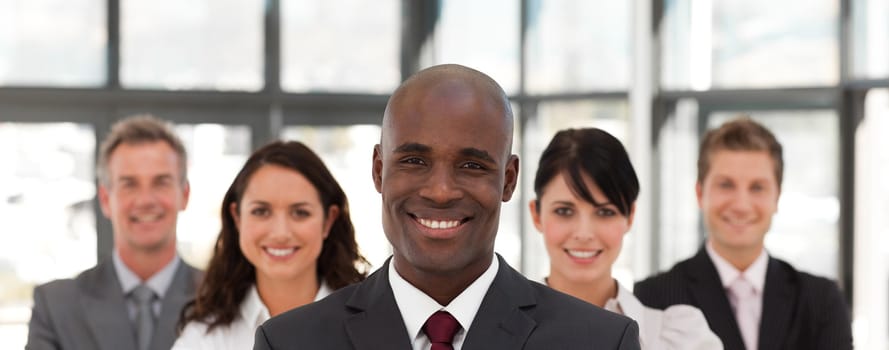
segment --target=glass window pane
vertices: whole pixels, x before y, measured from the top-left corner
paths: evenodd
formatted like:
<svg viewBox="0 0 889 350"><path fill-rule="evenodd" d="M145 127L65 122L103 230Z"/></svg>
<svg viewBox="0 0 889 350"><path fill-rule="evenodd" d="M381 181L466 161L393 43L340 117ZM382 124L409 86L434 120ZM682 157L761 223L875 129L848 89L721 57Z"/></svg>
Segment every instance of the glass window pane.
<svg viewBox="0 0 889 350"><path fill-rule="evenodd" d="M183 141L189 158L188 175L190 186L189 202L185 211L180 214L177 225L178 251L184 260L196 267L205 268L212 254L212 250L221 229L221 205L224 195L251 152L251 139L249 127L213 124L177 124L174 129Z"/></svg>
<svg viewBox="0 0 889 350"><path fill-rule="evenodd" d="M679 0L665 0L665 17L662 23L662 83L665 88L705 90L712 87L733 88L784 86L828 85L837 83L839 77L838 44L838 24L839 2L830 0L790 0L784 1L754 0L749 1L707 0L701 1Z"/></svg>
<svg viewBox="0 0 889 350"><path fill-rule="evenodd" d="M765 244L770 254L790 262L797 269L834 279L838 277L839 229L839 171L839 136L837 116L834 111L820 110L774 111L752 112L752 118L770 129L782 144L785 167L778 212L774 215L771 228L765 239ZM738 116L738 112L725 111L711 114L708 124L712 128Z"/></svg>
<svg viewBox="0 0 889 350"><path fill-rule="evenodd" d="M523 152L520 156L522 167L520 173L525 200L529 201L535 198L533 184L541 154L557 131L567 128L597 127L612 134L628 147L627 137L629 133L628 116L628 107L626 101L616 100L614 101L588 101L544 102L539 105L537 115L526 123L523 140L524 144ZM524 274L535 281L549 274L549 262L542 236L535 228L528 212L527 203L521 203L525 220L525 268ZM632 260L634 233L625 236L621 253L613 268L613 274L624 286L632 286L634 279L642 276L634 276L632 272Z"/></svg>
<svg viewBox="0 0 889 350"><path fill-rule="evenodd" d="M195 0L187 1L165 0L121 0L121 81L124 86L143 88L174 89L260 90L263 84L263 34L264 2L259 0L248 1L238 0Z"/></svg>
<svg viewBox="0 0 889 350"><path fill-rule="evenodd" d="M380 127L376 125L355 125L353 126L325 126L321 127L297 126L284 127L282 139L299 141L305 144L319 155L345 192L349 201L351 218L356 231L356 239L362 254L368 259L374 269L380 267L391 254L391 248L382 229L381 219L381 196L376 190L371 176L372 154L374 146L380 141Z"/></svg>
<svg viewBox="0 0 889 350"><path fill-rule="evenodd" d="M527 64L527 90L532 93L547 93L626 89L629 85L631 57L631 1L584 0L562 1L531 0L528 5Z"/></svg>
<svg viewBox="0 0 889 350"><path fill-rule="evenodd" d="M3 221L3 232L0 236L0 343L5 348L23 348L27 337L27 323L30 318L33 286L59 278L70 278L96 264L97 250L94 203L96 192L94 177L95 132L90 125L68 123L26 124L0 123L0 165L0 184L0 217Z"/></svg>
<svg viewBox="0 0 889 350"><path fill-rule="evenodd" d="M865 118L856 132L855 207L855 234L853 258L854 274L853 336L856 348L865 349L889 349L889 318L886 311L889 307L889 285L886 280L889 275L889 235L887 231L889 224L889 177L889 140L886 136L889 132L889 89L879 89L868 92L865 102Z"/></svg>
<svg viewBox="0 0 889 350"><path fill-rule="evenodd" d="M519 34L520 17L519 1L504 0L475 1L471 0L442 0L440 6L440 15L435 25L433 36L424 46L420 65L426 67L438 64L455 63L471 67L487 74L500 84L509 95L517 92L519 85Z"/></svg>
<svg viewBox="0 0 889 350"><path fill-rule="evenodd" d="M400 81L400 54L401 2L396 0L363 1L359 0L290 0L281 2L282 14L282 88L294 92L336 91L390 93Z"/></svg>
<svg viewBox="0 0 889 350"><path fill-rule="evenodd" d="M889 78L889 21L886 20L889 13L889 1L883 0L852 0L852 7L851 36L852 56L852 75L857 78Z"/></svg>
<svg viewBox="0 0 889 350"><path fill-rule="evenodd" d="M521 183L523 174L520 168L518 183L511 199L507 202L501 204L498 232L495 241L495 252L501 255L510 266L518 270L522 270L522 234L521 227L523 215L527 215L525 212L527 207L526 202L522 196L522 188ZM521 138L522 134L518 120L520 113L519 106L513 101L511 105L514 117L514 121L512 153L518 155L521 153L522 142ZM524 160L520 159L520 167Z"/></svg>
<svg viewBox="0 0 889 350"><path fill-rule="evenodd" d="M32 86L37 85L60 86L95 86L103 84L106 80L105 72L107 43L106 22L106 1L98 0L0 0L0 85L9 85Z"/></svg>
<svg viewBox="0 0 889 350"><path fill-rule="evenodd" d="M659 254L656 270L666 271L679 261L694 255L701 245L700 220L700 213L695 192L697 172L697 157L700 139L698 131L698 105L694 99L683 99L678 101L674 110L658 133L657 144L656 167L653 171L658 182L659 199L655 222L651 230L657 233L656 244Z"/></svg>

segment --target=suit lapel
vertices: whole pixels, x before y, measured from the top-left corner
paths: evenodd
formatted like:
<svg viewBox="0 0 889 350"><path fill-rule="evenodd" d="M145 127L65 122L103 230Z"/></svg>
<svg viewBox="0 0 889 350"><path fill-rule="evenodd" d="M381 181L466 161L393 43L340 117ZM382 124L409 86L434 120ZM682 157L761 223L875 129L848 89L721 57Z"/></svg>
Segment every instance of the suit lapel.
<svg viewBox="0 0 889 350"><path fill-rule="evenodd" d="M158 318L150 348L156 350L165 350L171 348L177 336L176 328L183 306L193 298L196 286L194 276L196 271L182 260L178 267L174 277L162 301L161 312Z"/></svg>
<svg viewBox="0 0 889 350"><path fill-rule="evenodd" d="M79 281L79 287L83 295L81 301L84 317L100 350L136 349L134 330L129 319L123 294L110 259L97 266L94 274L90 275Z"/></svg>
<svg viewBox="0 0 889 350"><path fill-rule="evenodd" d="M721 339L726 349L744 349L743 340L725 291L722 286L720 278L714 264L706 253L705 248L701 248L692 259L688 269L689 285L689 291L695 303L704 314L711 328Z"/></svg>
<svg viewBox="0 0 889 350"><path fill-rule="evenodd" d="M347 334L356 350L399 349L411 350L412 345L402 317L395 300L388 278L388 264L392 262L389 260L358 287L346 304L357 312L347 320L345 326Z"/></svg>
<svg viewBox="0 0 889 350"><path fill-rule="evenodd" d="M770 257L769 259L763 295L763 308L761 316L759 335L759 348L763 350L781 349L787 333L793 311L793 307L796 303L795 297L797 286L790 278L786 271L782 269L778 261Z"/></svg>
<svg viewBox="0 0 889 350"><path fill-rule="evenodd" d="M530 287L524 277L510 267L498 255L499 263L499 270L492 284L488 290L466 336L463 347L464 350L497 348L510 349L521 349L536 326L536 322L524 312L522 308L536 306L536 300Z"/></svg>

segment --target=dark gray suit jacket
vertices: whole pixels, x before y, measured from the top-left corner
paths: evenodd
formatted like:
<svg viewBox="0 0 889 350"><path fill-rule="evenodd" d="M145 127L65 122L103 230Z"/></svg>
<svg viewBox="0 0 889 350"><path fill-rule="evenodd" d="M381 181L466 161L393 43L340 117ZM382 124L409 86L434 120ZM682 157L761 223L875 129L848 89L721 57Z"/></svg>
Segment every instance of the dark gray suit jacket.
<svg viewBox="0 0 889 350"><path fill-rule="evenodd" d="M34 305L29 327L27 350L61 349L120 350L136 349L135 332L128 315L124 296L111 259L107 260L71 279L58 280L39 286L34 291ZM151 346L151 350L169 350L176 338L176 327L182 307L193 298L201 272L181 261L169 288L161 302L161 309Z"/></svg>
<svg viewBox="0 0 889 350"><path fill-rule="evenodd" d="M848 309L835 283L827 279L800 272L784 261L769 257L763 294L763 307L760 326L758 350L796 349L816 349L833 350L852 349L851 326ZM711 329L721 338L726 350L744 350L744 345L726 293L714 264L705 249L701 248L694 257L678 263L669 271L636 283L634 293L642 303L650 307L661 309L677 304L686 304L701 308Z"/></svg>
<svg viewBox="0 0 889 350"><path fill-rule="evenodd" d="M499 255L500 267L465 338L463 349L512 349L639 349L638 328L635 322L623 316L609 312L529 280L511 268ZM286 349L387 350L412 349L412 345L389 283L387 262L364 282L346 287L315 303L289 311L269 320L257 330L254 349Z"/></svg>

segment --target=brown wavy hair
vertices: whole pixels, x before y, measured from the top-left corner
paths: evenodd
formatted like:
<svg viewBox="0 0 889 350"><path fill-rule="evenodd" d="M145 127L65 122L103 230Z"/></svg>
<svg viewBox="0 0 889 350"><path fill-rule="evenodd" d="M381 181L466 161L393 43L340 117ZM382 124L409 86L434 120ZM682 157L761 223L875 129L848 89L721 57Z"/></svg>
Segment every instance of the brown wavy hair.
<svg viewBox="0 0 889 350"><path fill-rule="evenodd" d="M253 174L263 166L271 164L291 169L300 173L317 189L324 209L334 205L339 208L339 214L331 226L328 237L324 240L317 264L317 277L334 290L364 280L369 263L360 253L355 238L355 230L350 218L350 213L346 195L320 158L302 143L277 141L264 146L253 153L239 172L225 195L221 208L222 227L204 278L197 291L196 298L183 308L178 326L180 331L192 320L207 323L207 333L218 326L229 325L237 318L240 306L250 288L255 282L255 268L244 256L239 246L239 233L230 209L232 203L239 207L244 192Z"/></svg>

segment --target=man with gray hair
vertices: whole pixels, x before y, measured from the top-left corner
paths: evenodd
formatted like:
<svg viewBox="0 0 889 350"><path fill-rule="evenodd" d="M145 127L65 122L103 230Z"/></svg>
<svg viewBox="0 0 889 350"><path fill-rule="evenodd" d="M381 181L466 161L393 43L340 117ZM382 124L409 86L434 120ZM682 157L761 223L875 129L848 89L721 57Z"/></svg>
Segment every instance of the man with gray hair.
<svg viewBox="0 0 889 350"><path fill-rule="evenodd" d="M176 337L175 327L183 305L193 298L201 272L181 261L176 252L176 226L178 213L186 208L189 196L189 185L186 172L187 159L184 147L168 123L147 115L131 117L116 123L101 146L97 166L99 200L103 214L111 221L114 245L112 257L72 279L56 280L35 288L34 303L26 349L111 349L165 350L171 347Z"/></svg>

